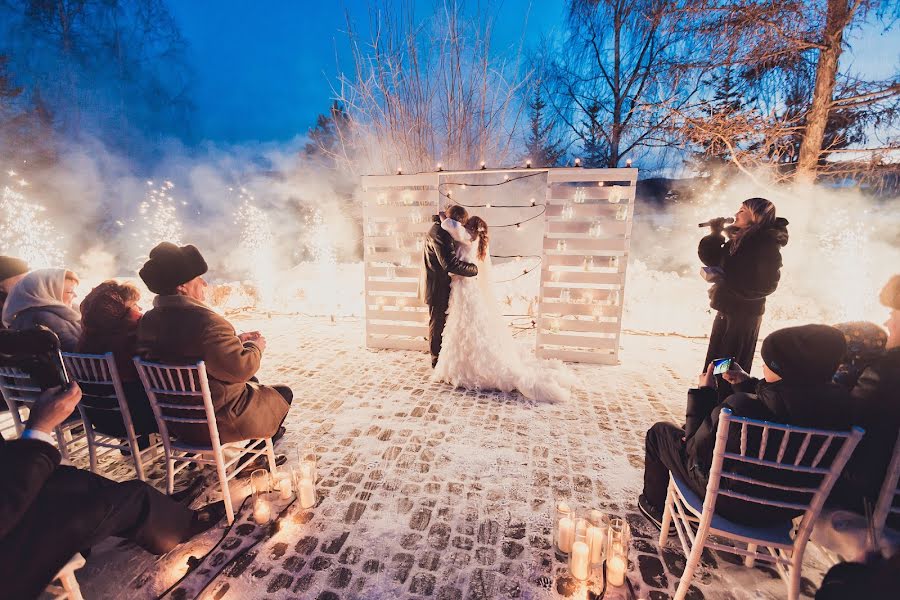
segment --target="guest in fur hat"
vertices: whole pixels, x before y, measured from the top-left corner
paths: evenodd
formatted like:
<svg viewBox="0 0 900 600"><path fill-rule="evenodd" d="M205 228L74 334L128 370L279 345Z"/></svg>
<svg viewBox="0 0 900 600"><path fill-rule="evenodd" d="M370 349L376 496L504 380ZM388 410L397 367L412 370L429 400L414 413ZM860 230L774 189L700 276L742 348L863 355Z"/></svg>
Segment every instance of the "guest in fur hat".
<svg viewBox="0 0 900 600"><path fill-rule="evenodd" d="M0 328L5 327L2 323L2 314L4 305L7 298L12 289L29 271L28 264L24 261L18 258L6 256L0 256Z"/></svg>
<svg viewBox="0 0 900 600"><path fill-rule="evenodd" d="M851 390L853 422L864 428L866 433L855 450L837 485L831 500L835 503L863 514L866 502L873 506L876 501L889 465L900 428L900 275L894 275L880 292L879 300L891 311L885 324L888 333L884 352L864 370ZM893 515L888 524L900 531L900 519Z"/></svg>
<svg viewBox="0 0 900 600"><path fill-rule="evenodd" d="M8 328L19 331L30 329L38 325L46 326L58 336L62 351L74 351L81 333L81 314L73 305L79 280L75 273L62 269L41 269L30 272L14 286L4 305L2 321Z"/></svg>
<svg viewBox="0 0 900 600"><path fill-rule="evenodd" d="M641 512L660 528L670 472L685 483L701 498L705 495L721 410L727 408L738 416L798 426L842 430L850 428L848 391L831 380L846 351L844 336L838 329L825 325L806 325L778 330L765 339L762 347L763 379L751 378L737 363L724 375L736 392L722 402L718 402L712 362L700 377L698 388L689 390L685 429L668 422L657 423L646 433L644 489L637 502ZM797 514L778 507L742 501L732 497L719 495L715 512L733 521L754 525L785 522ZM722 479L720 487L739 493L759 493L761 489L733 480ZM775 484L791 485L796 474L768 472L765 478ZM736 451L740 446L739 427L729 433L728 451ZM771 500L797 501L791 493L770 489ZM743 464L744 476L755 477L760 476L755 465ZM748 452L759 452L759 439L748 440Z"/></svg>
<svg viewBox="0 0 900 600"><path fill-rule="evenodd" d="M137 331L142 315L140 307L137 303L140 299L140 292L134 284L107 280L98 285L87 294L80 305L83 327L77 351L82 353L97 354L113 353L118 374L122 382L132 422L139 444L146 448L148 441L147 435L158 431L155 418L133 362L137 344ZM126 434L123 420L116 413L106 410L90 410L86 408L93 426L102 433L123 438ZM87 400L82 403L86 406L104 406L108 398L92 397L91 393L104 393L109 390L93 390L90 384L84 384L82 389Z"/></svg>
<svg viewBox="0 0 900 600"><path fill-rule="evenodd" d="M234 442L253 438L280 437L285 432L281 425L289 410L293 392L286 386L267 386L258 384L254 376L259 368L267 340L257 331L237 335L233 326L205 304L207 284L202 276L207 270L207 264L198 250L193 245L179 246L164 241L154 248L139 274L149 289L158 294L153 303L153 308L144 315L138 327L138 354L148 360L169 364L186 364L205 361L221 442ZM206 425L172 423L170 432L188 443L210 444L209 433Z"/></svg>

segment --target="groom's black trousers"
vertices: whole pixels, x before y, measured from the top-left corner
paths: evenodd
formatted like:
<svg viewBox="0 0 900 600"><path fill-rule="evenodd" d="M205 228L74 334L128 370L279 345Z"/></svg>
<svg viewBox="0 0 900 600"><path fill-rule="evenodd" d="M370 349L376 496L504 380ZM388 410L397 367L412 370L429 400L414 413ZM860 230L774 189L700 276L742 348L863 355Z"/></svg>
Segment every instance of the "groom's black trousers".
<svg viewBox="0 0 900 600"><path fill-rule="evenodd" d="M442 347L442 336L447 317L448 303L429 304L429 330L430 352L432 359L432 366L435 366Z"/></svg>

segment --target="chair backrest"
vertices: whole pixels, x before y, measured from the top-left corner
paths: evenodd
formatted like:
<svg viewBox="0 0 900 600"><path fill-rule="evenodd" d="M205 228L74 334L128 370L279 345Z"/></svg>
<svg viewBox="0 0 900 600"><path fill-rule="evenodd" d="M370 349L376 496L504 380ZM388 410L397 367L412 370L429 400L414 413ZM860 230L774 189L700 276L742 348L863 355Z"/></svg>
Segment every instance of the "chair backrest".
<svg viewBox="0 0 900 600"><path fill-rule="evenodd" d="M900 493L900 460L900 431L898 435L894 448L892 458L885 476L879 496L876 502L873 518L876 538L880 538L890 514L900 514L900 506L893 506ZM881 540L876 539L876 544Z"/></svg>
<svg viewBox="0 0 900 600"><path fill-rule="evenodd" d="M860 427L854 427L848 431L837 431L794 426L734 416L730 409L723 409L720 414L718 429L707 491L707 502L713 493L710 509L714 508L716 495L733 497L743 501L775 507L804 514L798 530L807 539L815 518L864 432ZM739 428L739 442L728 444L732 428ZM741 491L723 488L723 480L731 487L739 487Z"/></svg>
<svg viewBox="0 0 900 600"><path fill-rule="evenodd" d="M207 424L212 448L217 451L220 446L219 434L204 361L191 365L167 365L143 361L138 357L134 357L134 363L149 399L165 446L170 451L169 424L185 424Z"/></svg>
<svg viewBox="0 0 900 600"><path fill-rule="evenodd" d="M31 404L36 401L40 394L40 388L31 378L29 374L17 367L0 366L0 390L7 404L19 435L25 427L18 410L17 403Z"/></svg>
<svg viewBox="0 0 900 600"><path fill-rule="evenodd" d="M101 355L69 353L62 353L63 360L69 376L81 386L83 394L79 407L85 425L91 426L90 415L84 408L99 411L119 412L130 438L134 429L123 386L117 368L113 354L109 352Z"/></svg>

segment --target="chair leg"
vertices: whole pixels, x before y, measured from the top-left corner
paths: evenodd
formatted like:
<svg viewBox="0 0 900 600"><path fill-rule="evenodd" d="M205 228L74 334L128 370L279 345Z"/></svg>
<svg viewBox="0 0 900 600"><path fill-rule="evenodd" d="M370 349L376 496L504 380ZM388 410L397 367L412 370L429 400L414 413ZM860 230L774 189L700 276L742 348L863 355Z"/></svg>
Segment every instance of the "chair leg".
<svg viewBox="0 0 900 600"><path fill-rule="evenodd" d="M789 570L788 591L788 600L799 600L800 596L801 582L802 552L798 555L795 551Z"/></svg>
<svg viewBox="0 0 900 600"><path fill-rule="evenodd" d="M225 505L227 521L230 526L235 520L228 479L223 455L220 451L215 454L215 459L218 475L222 489L223 499Z"/></svg>
<svg viewBox="0 0 900 600"><path fill-rule="evenodd" d="M69 459L68 444L64 433L60 427L55 428L55 436L57 440L57 444L60 452L61 458L67 460Z"/></svg>
<svg viewBox="0 0 900 600"><path fill-rule="evenodd" d="M751 556L745 556L744 561L744 565L749 568L753 568L755 565L755 557ZM757 549L757 544L748 543L747 548L748 552L756 553Z"/></svg>
<svg viewBox="0 0 900 600"><path fill-rule="evenodd" d="M97 454L95 444L95 440L93 435L93 431L86 431L86 440L88 449L89 457L90 471L95 474L98 472L97 465Z"/></svg>
<svg viewBox="0 0 900 600"><path fill-rule="evenodd" d="M685 600L694 574L700 563L706 540L708 535L708 531L698 531L697 535L691 548L690 554L687 558L687 562L682 576L680 580L673 600Z"/></svg>
<svg viewBox="0 0 900 600"><path fill-rule="evenodd" d="M73 572L70 571L59 575L59 579L62 587L65 591L67 600L83 600L79 585Z"/></svg>
<svg viewBox="0 0 900 600"><path fill-rule="evenodd" d="M171 457L167 457L166 466L167 464L167 494L170 495L174 493L175 461Z"/></svg>
<svg viewBox="0 0 900 600"><path fill-rule="evenodd" d="M273 443L271 438L266 438L265 441L266 451L268 459L270 473L273 477L277 472L276 458L275 456Z"/></svg>
<svg viewBox="0 0 900 600"><path fill-rule="evenodd" d="M667 488L667 492L662 519L661 530L659 540L659 547L663 548L666 544L672 519L673 493L672 484L671 479Z"/></svg>

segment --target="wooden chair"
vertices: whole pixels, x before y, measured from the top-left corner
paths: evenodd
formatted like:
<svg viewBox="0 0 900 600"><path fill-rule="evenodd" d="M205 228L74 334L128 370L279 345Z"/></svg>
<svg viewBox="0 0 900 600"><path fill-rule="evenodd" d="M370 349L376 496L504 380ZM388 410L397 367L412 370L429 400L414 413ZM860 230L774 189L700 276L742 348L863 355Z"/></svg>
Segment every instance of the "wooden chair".
<svg viewBox="0 0 900 600"><path fill-rule="evenodd" d="M20 412L23 407L27 407L35 402L39 396L41 391L28 374L16 367L0 367L0 391L6 402L14 422L17 435L21 435L25 428L25 423ZM63 459L71 460L70 445L75 443L86 437L82 421L77 418L70 418L55 429L55 435L60 453Z"/></svg>
<svg viewBox="0 0 900 600"><path fill-rule="evenodd" d="M175 475L192 463L215 465L221 487L229 525L234 522L234 514L228 482L239 474L251 461L241 459L248 455L257 457L267 455L270 472L274 475L277 471L272 437L225 443L220 442L215 413L209 388L205 364L202 360L194 365L176 366L146 362L135 356L134 362L149 398L157 421L166 456L167 478L167 494L173 493ZM182 442L174 438L169 432L169 423L180 424L205 424L208 428L210 445L195 445ZM224 450L235 452L234 456L226 461ZM176 463L184 463L177 469Z"/></svg>
<svg viewBox="0 0 900 600"><path fill-rule="evenodd" d="M670 476L659 544L664 547L672 522L688 560L674 598L684 600L705 547L746 557L744 565L753 566L756 559L772 563L787 584L789 600L799 599L803 555L814 524L830 491L864 432L858 426L847 432L797 427L733 416L729 409L723 409L720 414L711 468L704 499L695 494L686 483ZM726 496L754 503L803 513L796 528L792 519L757 527L738 524L714 513L718 496ZM753 465L766 475L792 473L799 478L795 485L776 483L742 474L739 467ZM740 427L740 447L738 452L727 450L731 426ZM723 479L746 484L751 491L739 492L719 487ZM729 539L747 547L719 544L708 539L710 535ZM771 499L774 492L789 494L790 500ZM828 455L831 464L824 467L823 460ZM748 440L757 448L748 451Z"/></svg>
<svg viewBox="0 0 900 600"><path fill-rule="evenodd" d="M895 506L900 490L900 433L898 433L891 460L884 478L871 518L871 528L866 516L853 511L841 509L824 512L814 528L811 540L833 563L845 561L862 561L870 550L879 550L884 547L891 548L900 547L900 532L887 528L887 520L890 514L900 514L900 506Z"/></svg>
<svg viewBox="0 0 900 600"><path fill-rule="evenodd" d="M101 355L62 353L63 359L70 378L74 379L82 388L83 394L79 409L86 432L91 471L97 474L98 448L106 448L104 454L116 450L130 452L137 478L146 482L146 465L153 462L160 453L161 441L156 438L150 446L142 450L139 447L126 395L112 353ZM115 413L124 425L124 438L107 434L97 430L91 420L90 415L91 411Z"/></svg>
<svg viewBox="0 0 900 600"><path fill-rule="evenodd" d="M80 553L76 553L60 571L45 591L57 600L83 600L79 585L75 576L74 572L85 565L85 560ZM58 580L59 585L55 584Z"/></svg>

